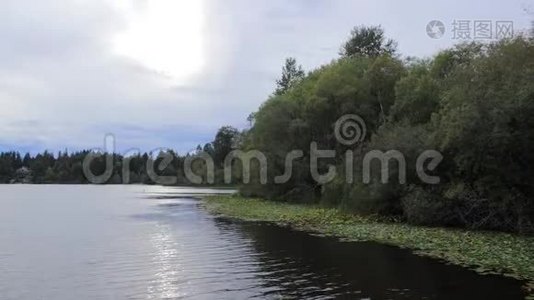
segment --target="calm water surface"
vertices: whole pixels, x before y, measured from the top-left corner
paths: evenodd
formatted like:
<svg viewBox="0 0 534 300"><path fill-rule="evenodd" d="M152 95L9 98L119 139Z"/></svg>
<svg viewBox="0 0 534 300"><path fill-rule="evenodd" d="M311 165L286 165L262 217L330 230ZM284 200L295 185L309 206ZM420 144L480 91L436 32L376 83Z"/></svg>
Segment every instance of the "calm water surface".
<svg viewBox="0 0 534 300"><path fill-rule="evenodd" d="M500 299L522 299L521 282L496 276L483 276L459 267L446 265L431 259L414 256L407 250L370 243L348 243L329 238L316 237L267 224L230 222L207 214L193 197L221 190L135 186L56 186L0 185L0 299L286 299Z"/></svg>

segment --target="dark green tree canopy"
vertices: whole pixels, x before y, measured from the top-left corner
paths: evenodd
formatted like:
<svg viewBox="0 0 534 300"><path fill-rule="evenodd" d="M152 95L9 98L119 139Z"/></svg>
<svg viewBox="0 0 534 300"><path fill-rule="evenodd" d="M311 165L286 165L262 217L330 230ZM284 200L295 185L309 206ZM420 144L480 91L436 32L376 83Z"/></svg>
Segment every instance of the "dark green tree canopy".
<svg viewBox="0 0 534 300"><path fill-rule="evenodd" d="M380 27L359 27L352 31L352 37L345 45L342 58L311 71L279 97L270 97L257 111L247 138L247 149L258 149L269 158L268 185L246 184L240 189L243 194L285 201L331 204L354 212L396 216L412 223L491 229L521 232L534 232L534 186L532 182L534 159L531 149L534 144L534 40L524 35L491 43L464 43L437 53L432 59L403 61L394 54L394 41L386 40ZM335 122L344 114L357 114L365 121L367 135L353 155L356 182L348 184L341 170L346 167L341 157L319 163L318 168L325 172L329 164L336 165L339 172L332 182L320 185L310 176L309 151L310 142L316 142L320 148L343 152L347 149L337 142L333 134ZM366 184L361 181L362 160L367 152L375 150L386 151L394 149L400 151L406 160L407 186L397 181L400 167L392 164L388 174L390 181L381 184L379 165L371 166L371 182ZM443 163L432 173L440 176L440 184L426 184L417 177L416 162L420 154L427 150L437 150L444 156ZM294 149L304 150L304 158L294 161L292 180L285 184L275 184L273 177L284 173L286 154ZM252 176L260 172L252 169Z"/></svg>
<svg viewBox="0 0 534 300"><path fill-rule="evenodd" d="M235 148L235 144L237 139L239 135L239 131L235 128L231 126L222 126L218 131L212 144L213 144L214 162L218 165L222 165L226 156Z"/></svg>
<svg viewBox="0 0 534 300"><path fill-rule="evenodd" d="M391 39L386 39L384 31L380 26L371 26L369 27L363 26L354 27L349 38L342 47L340 53L344 57L349 57L359 55L374 57L385 54L392 55L396 52L397 43Z"/></svg>

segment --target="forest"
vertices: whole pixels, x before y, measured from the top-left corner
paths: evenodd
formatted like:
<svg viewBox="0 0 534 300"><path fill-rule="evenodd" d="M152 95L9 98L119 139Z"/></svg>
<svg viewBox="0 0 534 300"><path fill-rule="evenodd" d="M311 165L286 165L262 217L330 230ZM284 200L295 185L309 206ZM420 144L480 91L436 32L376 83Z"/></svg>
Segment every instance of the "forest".
<svg viewBox="0 0 534 300"><path fill-rule="evenodd" d="M488 229L528 233L534 231L534 185L533 179L534 113L534 39L527 34L491 43L463 43L440 52L430 59L406 58L397 53L394 41L387 39L380 27L358 27L353 30L350 38L342 47L339 58L304 75L292 60L288 60L277 90L253 115L254 123L244 139L243 148L260 150L269 158L269 184L252 183L241 187L242 194L284 201L322 204L361 214L373 214L398 218L413 224L456 226L474 229ZM355 175L362 174L362 155L372 150L399 150L407 160L406 183L402 184L397 180L398 165L390 164L389 181L383 184L378 172L373 172L371 182L363 185L361 178L349 184L341 172L327 184L317 185L309 173L309 144L316 141L319 149L333 149L344 153L348 147L337 142L333 134L335 121L344 114L357 114L366 122L367 134L365 140L352 149ZM441 178L439 184L425 184L415 177L415 161L421 152L428 149L439 151L444 159L433 172ZM294 162L292 179L284 184L275 184L271 178L283 172L285 155L293 149L302 149L305 153L303 158ZM345 156L321 161L319 167L326 171L330 163L342 169L346 165Z"/></svg>
<svg viewBox="0 0 534 300"><path fill-rule="evenodd" d="M234 181L242 195L286 202L318 204L360 214L382 216L414 224L448 226L527 233L534 233L534 186L533 177L534 155L531 151L534 144L534 38L528 33L490 43L475 42L463 43L437 53L432 58L415 58L399 54L395 41L387 38L381 27L354 27L347 42L342 43L340 54L329 63L309 71L304 71L295 58L288 58L273 92L257 111L249 114L250 127L241 131L229 126L222 127L212 142L198 147L196 152L176 157L160 174L178 174L177 184L190 184L182 170L186 157L208 152L215 161L216 184L223 184L223 160L233 150L257 150L265 155L269 163L267 184L259 182L259 163L252 163L252 181L246 184L239 183L241 176L235 172ZM72 153L42 153L35 156L10 152L0 153L0 181L4 183L26 181L34 183L86 183L82 169L82 162L88 151ZM363 155L372 150L389 151L393 149L400 151L406 158L406 183L398 181L399 164L390 164L388 183L382 182L378 163L372 165L371 181L364 184L361 175ZM346 114L358 114L365 122L367 134L362 142L354 146L339 143L333 133L336 121ZM323 173L334 164L339 171L334 179L326 183L317 183L310 173L310 145L314 141L319 149L330 149L342 153L352 149L352 157L341 156L320 160L318 168ZM439 184L426 184L416 177L415 162L419 154L426 150L436 150L444 159L432 173L440 178ZM146 172L147 162L158 159L158 154L145 153L129 158L132 175L128 183L153 183ZM287 182L280 184L273 179L284 172L286 155L294 149L302 150L305 155L293 162L293 174ZM114 172L108 183L122 183L121 170L124 157L114 153ZM349 183L344 177L348 158L356 178ZM197 173L205 173L206 165L201 160L193 166ZM95 173L105 168L104 160L93 162Z"/></svg>
<svg viewBox="0 0 534 300"><path fill-rule="evenodd" d="M156 184L160 182L154 176L171 176L176 177L172 184L181 185L189 185L194 184L184 175L184 163L188 157L193 157L191 171L202 176L206 180L206 164L202 161L194 158L204 152L212 157L216 172L215 177L218 181L211 183L224 184L222 175L224 158L233 148L240 135L238 130L230 126L223 126L217 132L214 141L202 146L198 145L196 150L182 156L171 150L160 150L127 156L116 153L97 153L89 164L92 173L96 175L104 174L106 167L106 156L112 157L111 174L104 184ZM66 150L57 154L46 151L33 156L28 153L22 155L17 152L6 152L0 153L0 183L66 184L86 184L91 183L83 169L84 159L95 152L88 150L70 153ZM164 157L171 157L172 161L163 164ZM124 176L124 165L128 167L128 176Z"/></svg>

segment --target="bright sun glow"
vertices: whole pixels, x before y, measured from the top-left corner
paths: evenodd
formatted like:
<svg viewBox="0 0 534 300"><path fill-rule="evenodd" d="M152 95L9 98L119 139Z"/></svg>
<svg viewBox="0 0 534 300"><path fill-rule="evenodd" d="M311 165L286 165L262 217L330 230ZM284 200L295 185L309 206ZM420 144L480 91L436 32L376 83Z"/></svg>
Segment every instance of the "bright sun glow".
<svg viewBox="0 0 534 300"><path fill-rule="evenodd" d="M183 81L202 70L204 63L203 31L204 19L202 1L197 0L191 1L163 0L148 0L143 7L134 8L132 0L122 0L114 3L119 5L120 9L125 12L129 20L129 27L126 31L119 34L114 41L114 49L116 53L133 59L151 69L164 74L177 81Z"/></svg>

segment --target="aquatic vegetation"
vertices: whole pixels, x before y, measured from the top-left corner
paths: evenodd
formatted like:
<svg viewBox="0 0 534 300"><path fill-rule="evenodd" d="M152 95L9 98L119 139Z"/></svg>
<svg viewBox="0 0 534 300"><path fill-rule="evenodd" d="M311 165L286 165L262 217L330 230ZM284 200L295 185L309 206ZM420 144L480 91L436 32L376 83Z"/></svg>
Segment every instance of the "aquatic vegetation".
<svg viewBox="0 0 534 300"><path fill-rule="evenodd" d="M263 221L276 223L285 226L290 226L298 230L304 230L352 241L373 241L411 249L417 254L441 259L449 263L465 266L484 274L499 274L527 281L524 287L534 294L534 238L530 237L506 233L481 231L472 231L461 229L415 226L397 222L374 216L361 216L345 213L337 209L308 205L274 202L265 200L232 196L211 196L205 198L203 204L210 212L232 218L249 221Z"/></svg>

